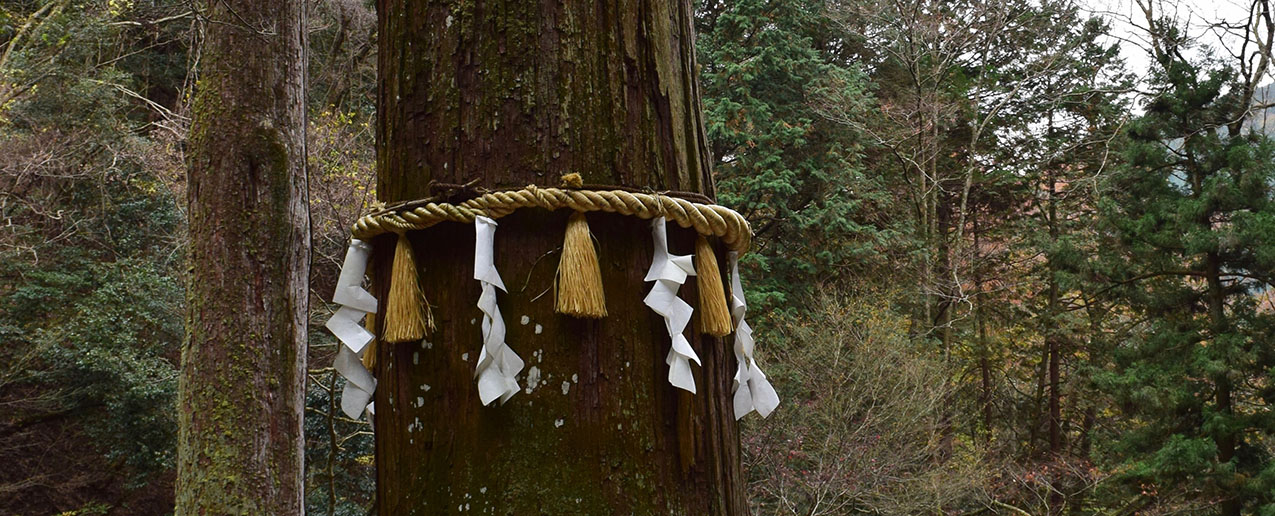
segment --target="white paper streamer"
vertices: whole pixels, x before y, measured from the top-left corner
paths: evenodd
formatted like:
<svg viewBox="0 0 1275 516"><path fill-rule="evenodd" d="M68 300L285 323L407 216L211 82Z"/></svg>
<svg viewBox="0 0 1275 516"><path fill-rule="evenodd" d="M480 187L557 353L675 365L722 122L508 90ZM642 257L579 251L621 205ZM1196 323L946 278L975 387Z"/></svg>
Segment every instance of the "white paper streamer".
<svg viewBox="0 0 1275 516"><path fill-rule="evenodd" d="M341 404L343 412L352 419L358 419L364 410L370 410L372 396L377 384L376 380L364 366L362 360L362 352L356 353L346 346L341 346L334 363L334 369L347 380L342 395Z"/></svg>
<svg viewBox="0 0 1275 516"><path fill-rule="evenodd" d="M729 256L731 269L731 312L736 322L734 351L738 364L738 369L734 379L734 409L737 421L754 410L764 418L776 408L780 401L776 392L762 371L756 364L753 355L754 342L751 329L744 319L747 308L738 269L738 254L732 251Z"/></svg>
<svg viewBox="0 0 1275 516"><path fill-rule="evenodd" d="M496 299L496 287L508 292L494 264L494 234L497 223L490 218L479 216L475 219L474 279L480 282L482 291L477 305L483 313L482 328L483 343L475 372L481 402L486 406L498 398L503 404L520 390L515 376L523 369L524 363L505 342L506 330Z"/></svg>
<svg viewBox="0 0 1275 516"><path fill-rule="evenodd" d="M361 240L353 239L348 249L333 297L334 302L342 305L325 325L338 339L342 344L334 361L334 368L346 381L341 402L343 412L351 418L358 419L365 410L371 411L370 401L376 386L376 381L361 361L366 345L375 337L360 324L365 315L378 309L376 299L361 287L371 247Z"/></svg>
<svg viewBox="0 0 1275 516"><path fill-rule="evenodd" d="M362 352L364 347L374 339L374 335L368 331L362 326L361 321L367 313L348 306L342 306L324 325L344 344L356 353Z"/></svg>
<svg viewBox="0 0 1275 516"><path fill-rule="evenodd" d="M352 239L346 254L333 297L333 302L364 312L377 312L377 301L369 292L362 288L363 279L369 257L372 249L370 245L358 239Z"/></svg>
<svg viewBox="0 0 1275 516"><path fill-rule="evenodd" d="M700 365L700 360L683 333L691 318L694 308L677 296L677 292L688 276L695 275L692 255L670 255L667 248L666 221L664 217L657 217L652 222L652 232L654 251L652 265L645 277L645 281L655 281L654 285L644 300L645 304L658 314L664 317L667 330L672 342L666 361L669 366L669 382L676 387L695 393L696 389L690 366L690 360Z"/></svg>

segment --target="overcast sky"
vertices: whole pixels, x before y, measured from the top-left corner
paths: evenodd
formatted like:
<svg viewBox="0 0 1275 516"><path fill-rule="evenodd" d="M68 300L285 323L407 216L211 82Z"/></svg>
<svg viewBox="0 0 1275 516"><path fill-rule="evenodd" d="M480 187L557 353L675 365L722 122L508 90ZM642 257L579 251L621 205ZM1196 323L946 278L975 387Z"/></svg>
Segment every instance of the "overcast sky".
<svg viewBox="0 0 1275 516"><path fill-rule="evenodd" d="M1133 0L1081 0L1092 12L1103 16L1111 21L1113 36L1121 39L1122 55L1126 60L1131 71L1144 75L1149 65L1149 58L1146 51L1145 20L1142 12ZM1187 21L1191 27L1191 35L1199 37L1200 42L1216 48L1222 43L1217 35L1207 33L1205 27L1209 21L1220 20L1243 23L1247 15L1249 2L1233 0L1184 0L1163 2L1162 8L1159 0L1155 0L1162 13L1174 15L1180 20Z"/></svg>

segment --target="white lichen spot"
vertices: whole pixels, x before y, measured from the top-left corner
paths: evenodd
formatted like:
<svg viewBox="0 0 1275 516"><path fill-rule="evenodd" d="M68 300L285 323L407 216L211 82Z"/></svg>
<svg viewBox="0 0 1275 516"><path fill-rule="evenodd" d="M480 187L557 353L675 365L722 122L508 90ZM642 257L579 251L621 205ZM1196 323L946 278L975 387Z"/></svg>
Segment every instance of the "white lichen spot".
<svg viewBox="0 0 1275 516"><path fill-rule="evenodd" d="M461 355L462 361L468 361L469 354L470 353L466 352Z"/></svg>
<svg viewBox="0 0 1275 516"><path fill-rule="evenodd" d="M423 407L424 402L424 398L419 396L418 396L416 400L417 401L416 405L419 409L419 407Z"/></svg>
<svg viewBox="0 0 1275 516"><path fill-rule="evenodd" d="M426 392L428 392L431 388L431 386L427 384L423 385L420 387Z"/></svg>
<svg viewBox="0 0 1275 516"><path fill-rule="evenodd" d="M557 429L561 427L565 424L564 419L556 419L554 425Z"/></svg>
<svg viewBox="0 0 1275 516"><path fill-rule="evenodd" d="M623 430L623 427L622 422L621 424L617 424L617 430Z"/></svg>
<svg viewBox="0 0 1275 516"><path fill-rule="evenodd" d="M574 383L578 383L578 374L573 374L571 378L571 381Z"/></svg>
<svg viewBox="0 0 1275 516"><path fill-rule="evenodd" d="M480 492L481 494L485 494L487 492L487 488L485 486L480 488Z"/></svg>
<svg viewBox="0 0 1275 516"><path fill-rule="evenodd" d="M534 328L534 333L538 335L542 333L543 331L543 326L540 324L536 324Z"/></svg>
<svg viewBox="0 0 1275 516"><path fill-rule="evenodd" d="M563 382L562 383L562 391L564 395L568 395L570 388L570 382L565 381Z"/></svg>
<svg viewBox="0 0 1275 516"><path fill-rule="evenodd" d="M432 342L423 340L421 345L423 349L432 349L433 345Z"/></svg>
<svg viewBox="0 0 1275 516"><path fill-rule="evenodd" d="M631 362L626 361L625 364L625 368L626 368L630 367L631 363Z"/></svg>
<svg viewBox="0 0 1275 516"><path fill-rule="evenodd" d="M445 20L445 25L448 29L451 26L454 20L453 16L449 15L448 15Z"/></svg>
<svg viewBox="0 0 1275 516"><path fill-rule="evenodd" d="M413 356L412 360L414 365L418 365L419 363L419 353L417 352L413 352Z"/></svg>
<svg viewBox="0 0 1275 516"><path fill-rule="evenodd" d="M528 394L532 393L536 387L540 385L541 381L541 373L538 367L534 366L529 368L527 376L527 386L524 391Z"/></svg>
<svg viewBox="0 0 1275 516"><path fill-rule="evenodd" d="M526 325L530 323L530 317L527 315L522 315L520 319L520 324L522 325Z"/></svg>
<svg viewBox="0 0 1275 516"><path fill-rule="evenodd" d="M477 323L477 319L475 318L473 319L471 319L470 324L472 325L476 325Z"/></svg>

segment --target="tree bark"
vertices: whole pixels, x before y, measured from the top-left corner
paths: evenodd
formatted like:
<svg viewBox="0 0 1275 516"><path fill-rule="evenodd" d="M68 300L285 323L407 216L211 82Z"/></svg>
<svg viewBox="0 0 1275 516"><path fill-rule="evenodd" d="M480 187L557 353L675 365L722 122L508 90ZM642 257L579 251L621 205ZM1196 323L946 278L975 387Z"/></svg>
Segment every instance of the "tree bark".
<svg viewBox="0 0 1275 516"><path fill-rule="evenodd" d="M473 511L501 514L670 514L735 515L747 513L739 460L739 435L731 407L731 381L735 365L729 343L687 331L705 367L696 370L698 394L692 395L669 386L664 358L670 344L662 319L641 303L648 286L642 279L652 257L649 220L592 212L587 218L597 241L609 316L594 322L555 314L552 288L568 212L525 209L498 220L494 260L510 290L498 298L509 331L506 342L528 363L519 380L524 389L503 406L481 407L472 375L480 346L479 284L472 279L473 226L446 223L410 234L425 293L438 326L423 342L377 347L376 429L379 512L388 515ZM381 0L378 4L380 60L378 143L378 194L388 202L435 196L458 202L475 194L446 184L493 189L557 185L563 173L580 172L586 184L713 194L694 60L690 0L569 2ZM695 233L670 225L670 250L681 255L692 252ZM387 270L395 237L377 238L373 269ZM681 296L697 305L693 280L682 287ZM375 292L383 300L389 285L379 281Z"/></svg>
<svg viewBox="0 0 1275 516"><path fill-rule="evenodd" d="M304 2L293 0L265 2L226 0L205 5L204 41L190 138L188 187L191 275L188 290L188 338L183 350L180 383L178 468L176 514L301 514L303 510L303 414L310 230L305 169L305 61Z"/></svg>

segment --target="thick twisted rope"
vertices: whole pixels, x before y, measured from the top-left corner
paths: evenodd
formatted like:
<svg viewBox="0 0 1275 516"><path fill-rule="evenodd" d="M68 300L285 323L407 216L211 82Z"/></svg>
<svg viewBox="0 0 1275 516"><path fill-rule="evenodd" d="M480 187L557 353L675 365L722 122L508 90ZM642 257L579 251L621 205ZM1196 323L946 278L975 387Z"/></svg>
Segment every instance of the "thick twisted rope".
<svg viewBox="0 0 1275 516"><path fill-rule="evenodd" d="M718 205L702 204L675 197L618 190L585 190L550 188L540 188L532 185L520 190L488 193L456 205L430 202L407 209L384 211L363 216L355 224L352 231L354 237L365 240L381 234L420 230L445 221L472 223L477 216L499 218L520 208L537 207L552 210L567 208L583 212L600 211L649 219L662 216L674 221L683 228L692 228L702 235L719 237L732 251L742 254L748 251L751 240L751 229L744 217L731 209Z"/></svg>

